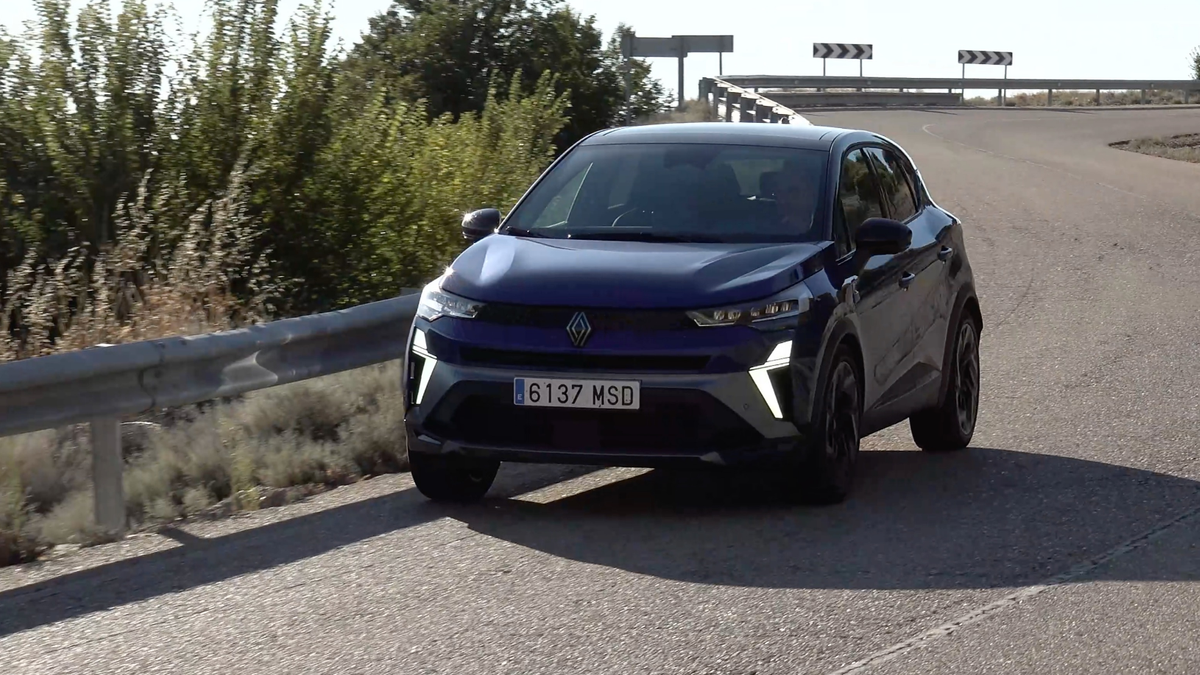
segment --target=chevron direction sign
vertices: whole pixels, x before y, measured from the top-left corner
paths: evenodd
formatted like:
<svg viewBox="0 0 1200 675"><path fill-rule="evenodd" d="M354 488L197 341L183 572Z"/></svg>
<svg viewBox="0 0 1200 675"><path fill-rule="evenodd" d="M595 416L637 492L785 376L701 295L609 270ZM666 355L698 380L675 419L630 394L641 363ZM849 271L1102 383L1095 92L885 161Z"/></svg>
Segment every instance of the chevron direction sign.
<svg viewBox="0 0 1200 675"><path fill-rule="evenodd" d="M813 43L813 58L858 59L872 59L873 46L869 44L820 43Z"/></svg>
<svg viewBox="0 0 1200 675"><path fill-rule="evenodd" d="M958 62L965 65L970 64L993 65L1011 66L1013 62L1013 56L1012 52L1008 52L977 50L959 50Z"/></svg>

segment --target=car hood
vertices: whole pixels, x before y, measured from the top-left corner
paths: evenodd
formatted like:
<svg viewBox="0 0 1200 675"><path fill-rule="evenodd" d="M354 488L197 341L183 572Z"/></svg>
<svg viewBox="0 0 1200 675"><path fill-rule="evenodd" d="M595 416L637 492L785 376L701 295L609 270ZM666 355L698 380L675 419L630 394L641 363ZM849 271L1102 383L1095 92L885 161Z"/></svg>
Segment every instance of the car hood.
<svg viewBox="0 0 1200 675"><path fill-rule="evenodd" d="M798 282L819 269L819 254L829 243L763 244L704 244L519 238L506 235L491 235L469 247L454 263L442 286L445 290L477 301L552 306L592 307L673 308L716 306L767 297Z"/></svg>

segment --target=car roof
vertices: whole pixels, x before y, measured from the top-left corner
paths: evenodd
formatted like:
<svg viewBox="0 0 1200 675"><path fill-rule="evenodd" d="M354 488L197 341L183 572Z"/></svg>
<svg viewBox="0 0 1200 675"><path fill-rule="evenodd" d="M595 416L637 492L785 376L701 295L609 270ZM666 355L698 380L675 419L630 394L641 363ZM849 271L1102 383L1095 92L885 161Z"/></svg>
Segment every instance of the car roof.
<svg viewBox="0 0 1200 675"><path fill-rule="evenodd" d="M623 127L605 130L588 137L582 145L636 144L645 143L704 143L742 145L756 145L828 151L838 137L855 131L834 127L756 123L731 123L708 122L704 123L676 123Z"/></svg>

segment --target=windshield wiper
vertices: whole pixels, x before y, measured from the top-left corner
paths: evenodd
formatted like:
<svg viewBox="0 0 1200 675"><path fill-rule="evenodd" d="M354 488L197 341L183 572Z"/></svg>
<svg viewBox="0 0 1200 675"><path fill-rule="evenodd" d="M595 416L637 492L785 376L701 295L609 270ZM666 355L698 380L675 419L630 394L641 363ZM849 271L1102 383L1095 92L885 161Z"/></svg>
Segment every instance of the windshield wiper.
<svg viewBox="0 0 1200 675"><path fill-rule="evenodd" d="M556 238L543 233L532 230L514 227L510 227L501 231L500 234L523 237L536 238Z"/></svg>
<svg viewBox="0 0 1200 675"><path fill-rule="evenodd" d="M571 235L569 239L624 241L664 242L671 243L721 243L721 239L700 235L680 235L650 232L590 232L585 234Z"/></svg>

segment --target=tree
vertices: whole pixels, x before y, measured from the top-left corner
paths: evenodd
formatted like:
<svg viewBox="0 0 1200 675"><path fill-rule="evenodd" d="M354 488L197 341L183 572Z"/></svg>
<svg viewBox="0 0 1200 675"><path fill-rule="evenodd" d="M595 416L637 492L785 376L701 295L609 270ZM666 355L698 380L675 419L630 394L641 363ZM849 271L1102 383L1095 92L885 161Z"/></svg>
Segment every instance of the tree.
<svg viewBox="0 0 1200 675"><path fill-rule="evenodd" d="M1200 47L1196 47L1190 55L1190 66L1192 73L1194 79L1200 80Z"/></svg>
<svg viewBox="0 0 1200 675"><path fill-rule="evenodd" d="M620 123L624 115L624 73L619 51L619 32L606 45L593 17L582 17L559 0L398 0L388 11L372 19L369 31L351 51L342 67L358 96L382 87L388 100L426 100L431 119L448 112L456 119L466 112L480 113L491 87L503 97L513 81L526 95L531 93L543 72L555 73L557 93L569 96L568 123L555 141L560 151L589 132ZM661 85L651 78L645 62L633 62L633 105L636 114L664 109L667 99Z"/></svg>
<svg viewBox="0 0 1200 675"><path fill-rule="evenodd" d="M629 59L630 77L630 102L626 107L623 94L625 67L620 48L622 37L633 32L633 28L621 23L608 43L607 56L613 68L619 70L622 80L622 89L621 104L618 111L618 117L623 121L628 106L630 119L646 118L670 109L670 98L661 82L653 77L649 63L642 59Z"/></svg>
<svg viewBox="0 0 1200 675"><path fill-rule="evenodd" d="M137 307L167 307L138 325L169 329L194 299L213 327L249 317L232 303L264 308L256 315L296 314L387 297L436 276L464 244L458 227L464 210L483 205L509 208L549 163L562 140L569 103L580 130L614 114L599 33L570 13L525 10L520 2L431 0L375 18L373 33L354 49L371 57L353 61L330 49L330 17L320 0L306 0L282 33L276 28L278 0L206 0L207 29L177 51L166 37L167 10L148 10L152 0L122 0L117 13L108 10L110 0L87 0L75 25L67 20L69 0L37 0L38 20L20 37L0 33L0 360L80 341L77 317L103 317L122 331L137 323ZM188 302L138 304L137 292L145 290ZM553 73L553 60L571 61L567 86ZM229 289L230 302L213 304L205 288ZM196 285L199 272L220 283ZM529 43L542 62L520 53ZM474 36L455 33L469 24Z"/></svg>

